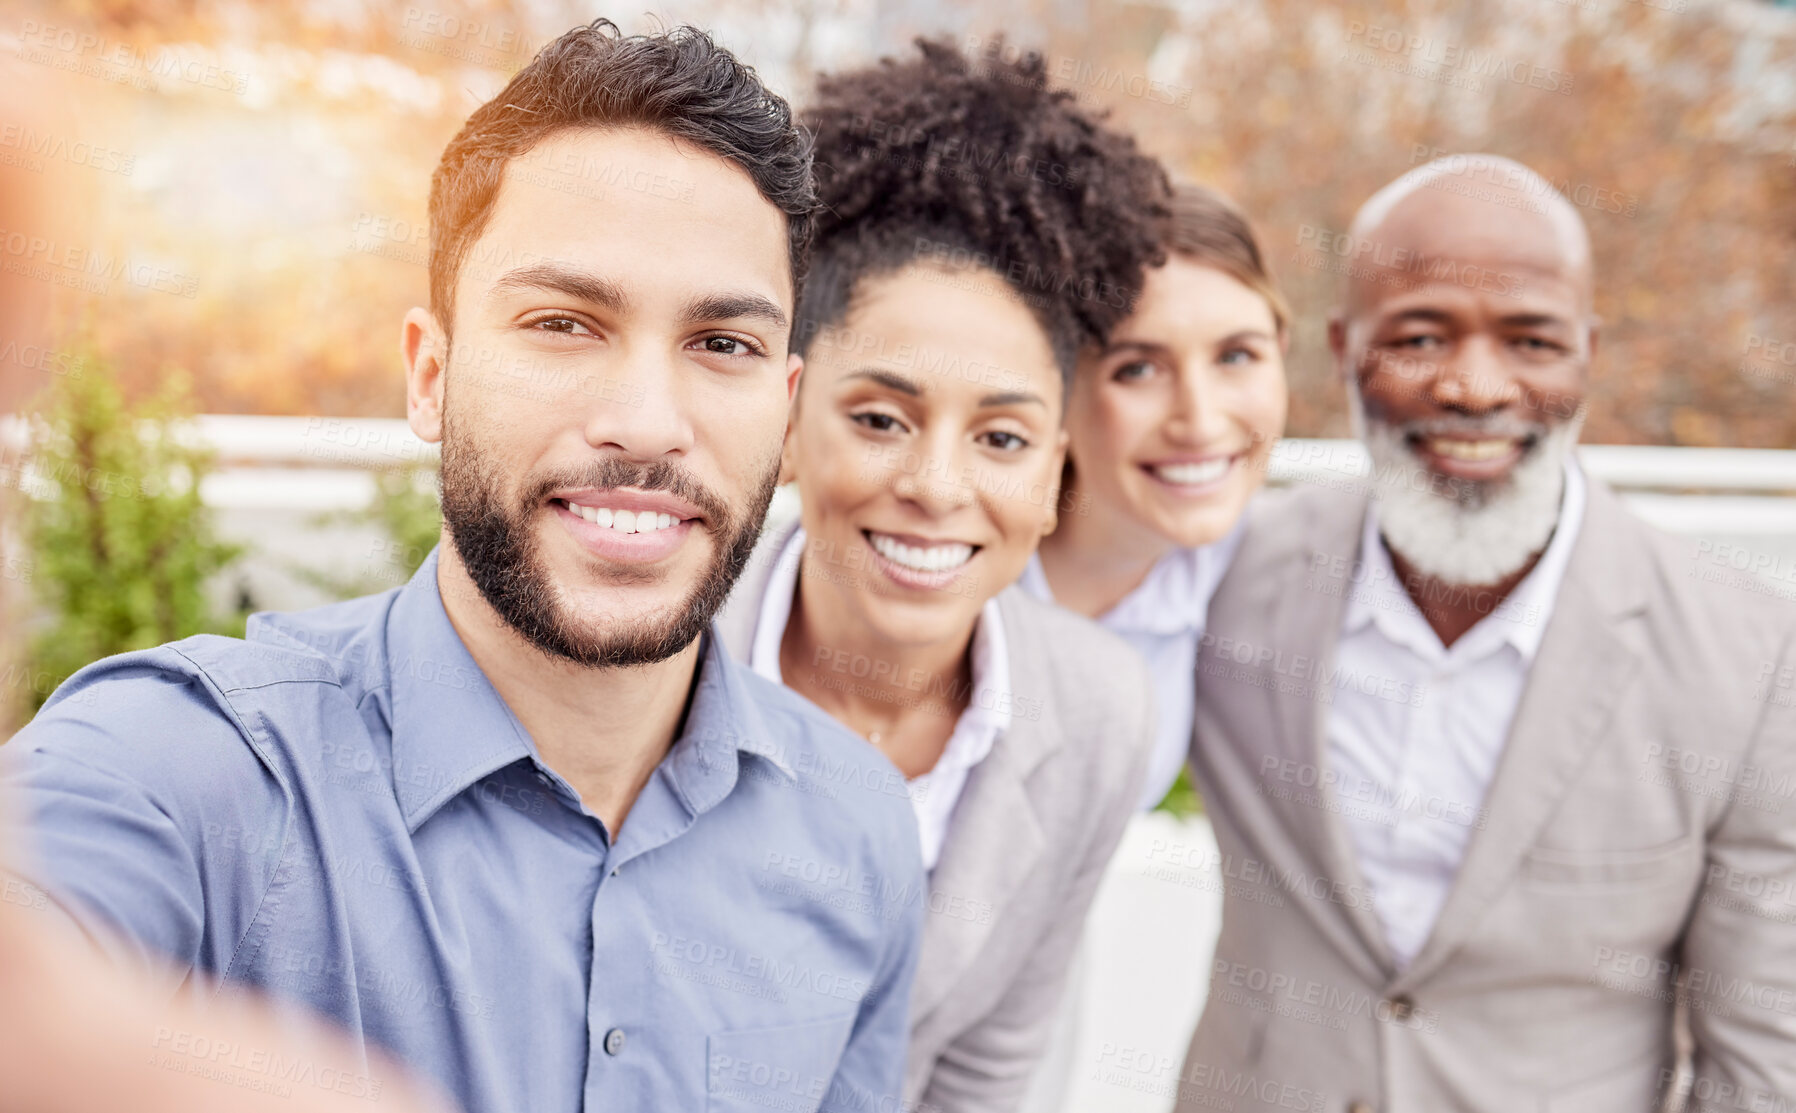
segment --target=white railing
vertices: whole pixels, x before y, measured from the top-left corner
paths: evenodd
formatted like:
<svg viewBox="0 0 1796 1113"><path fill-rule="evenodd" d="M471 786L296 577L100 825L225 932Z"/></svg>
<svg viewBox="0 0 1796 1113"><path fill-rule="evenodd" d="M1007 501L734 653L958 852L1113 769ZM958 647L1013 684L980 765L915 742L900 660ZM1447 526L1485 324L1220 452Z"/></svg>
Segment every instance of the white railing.
<svg viewBox="0 0 1796 1113"><path fill-rule="evenodd" d="M219 467L201 487L206 503L224 512L239 509L313 511L360 508L375 495L371 472L437 459L436 447L419 440L401 419L203 415L192 423L190 437L216 451ZM1578 450L1588 472L1624 493L1637 512L1660 527L1682 533L1796 539L1796 450L1587 445ZM1316 482L1341 484L1367 475L1366 455L1356 440L1291 438L1279 443L1268 476L1272 483ZM29 439L27 424L15 417L0 418L0 465L19 458Z"/></svg>

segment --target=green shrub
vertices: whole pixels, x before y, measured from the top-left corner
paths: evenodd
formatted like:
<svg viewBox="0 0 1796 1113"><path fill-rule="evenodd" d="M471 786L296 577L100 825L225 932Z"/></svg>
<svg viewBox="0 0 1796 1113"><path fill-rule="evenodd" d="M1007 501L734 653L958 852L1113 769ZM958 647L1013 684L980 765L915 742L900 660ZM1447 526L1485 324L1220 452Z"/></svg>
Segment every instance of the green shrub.
<svg viewBox="0 0 1796 1113"><path fill-rule="evenodd" d="M137 404L128 403L109 367L89 350L80 354L81 374L61 376L34 419L28 469L22 472L24 533L34 564L33 588L52 614L50 624L32 639L29 651L33 672L49 682L32 685L31 707L40 706L54 685L93 660L205 632L241 634L245 615L216 613L206 591L208 580L240 556L241 547L217 541L198 488L212 461L209 453L182 439L182 426L192 413L184 375L168 374L158 394Z"/></svg>
<svg viewBox="0 0 1796 1113"><path fill-rule="evenodd" d="M358 510L324 512L311 521L316 529L344 523L376 523L392 543L387 556L388 568L349 578L289 561L286 570L296 578L341 599L377 593L409 580L439 539L441 522L434 463L419 463L375 472L376 494L369 506Z"/></svg>

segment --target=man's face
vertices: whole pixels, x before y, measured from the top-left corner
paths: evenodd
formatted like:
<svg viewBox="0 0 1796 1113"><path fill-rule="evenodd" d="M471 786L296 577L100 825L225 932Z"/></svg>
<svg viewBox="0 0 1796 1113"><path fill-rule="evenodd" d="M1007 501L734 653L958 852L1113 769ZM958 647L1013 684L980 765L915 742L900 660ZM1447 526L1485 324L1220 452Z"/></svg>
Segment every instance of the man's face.
<svg viewBox="0 0 1796 1113"><path fill-rule="evenodd" d="M777 476L779 449L800 362L786 354L791 297L785 218L734 164L658 133L637 129L570 129L553 135L509 165L487 224L466 255L455 285L452 347L433 375L428 358L412 357L412 424L425 440L443 439L443 509L455 553L486 600L509 625L544 652L589 666L647 663L676 654L704 629L750 553Z"/></svg>
<svg viewBox="0 0 1796 1113"><path fill-rule="evenodd" d="M1494 583L1522 566L1543 546L1556 520L1563 464L1580 427L1595 334L1589 307L1588 263L1557 222L1434 187L1421 187L1360 239L1361 257L1377 261L1355 278L1346 310L1331 325L1330 344L1352 389L1382 493L1381 522L1393 547L1424 571L1457 583Z"/></svg>

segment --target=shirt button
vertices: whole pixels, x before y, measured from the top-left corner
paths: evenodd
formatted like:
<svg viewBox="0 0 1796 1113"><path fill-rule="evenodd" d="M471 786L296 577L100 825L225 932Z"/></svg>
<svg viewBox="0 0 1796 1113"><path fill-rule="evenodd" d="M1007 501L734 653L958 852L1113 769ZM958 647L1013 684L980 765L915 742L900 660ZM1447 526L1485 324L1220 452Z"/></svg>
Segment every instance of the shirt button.
<svg viewBox="0 0 1796 1113"><path fill-rule="evenodd" d="M608 1055L615 1056L620 1053L626 1043L626 1036L622 1028L613 1028L606 1033L603 1043L603 1049Z"/></svg>
<svg viewBox="0 0 1796 1113"><path fill-rule="evenodd" d="M1405 995L1389 999L1388 1004L1391 1017L1398 1021L1407 1021L1413 1015L1415 1007L1412 999Z"/></svg>

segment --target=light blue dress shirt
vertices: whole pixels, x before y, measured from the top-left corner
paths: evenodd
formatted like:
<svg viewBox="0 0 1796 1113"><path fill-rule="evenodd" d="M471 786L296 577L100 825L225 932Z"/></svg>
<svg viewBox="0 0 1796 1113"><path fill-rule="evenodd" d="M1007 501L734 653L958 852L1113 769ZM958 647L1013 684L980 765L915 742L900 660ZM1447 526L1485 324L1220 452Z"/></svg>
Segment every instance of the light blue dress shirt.
<svg viewBox="0 0 1796 1113"><path fill-rule="evenodd" d="M806 701L734 664L709 632L682 731L614 839L549 767L460 641L440 602L435 552L406 587L305 613L256 615L244 641L206 635L95 663L62 685L36 719L0 750L0 785L31 818L33 848L24 872L84 927L109 929L108 947L256 986L310 1006L439 1083L473 1113L884 1110L898 1107L925 884L904 777L883 756ZM233 1048L224 1067L294 1089L326 1085L308 1066Z"/></svg>

